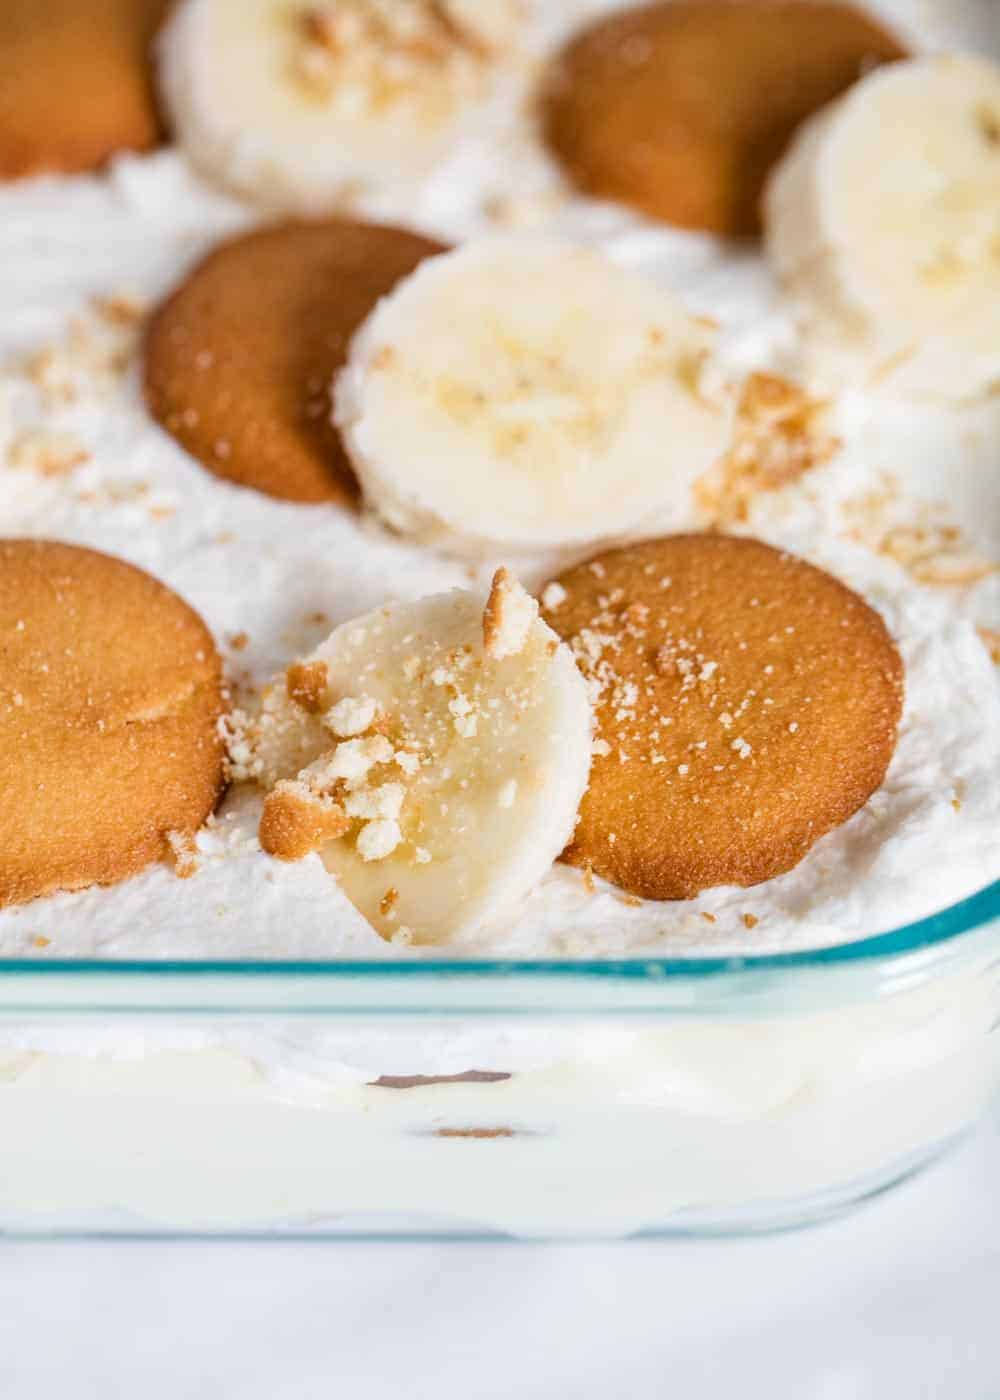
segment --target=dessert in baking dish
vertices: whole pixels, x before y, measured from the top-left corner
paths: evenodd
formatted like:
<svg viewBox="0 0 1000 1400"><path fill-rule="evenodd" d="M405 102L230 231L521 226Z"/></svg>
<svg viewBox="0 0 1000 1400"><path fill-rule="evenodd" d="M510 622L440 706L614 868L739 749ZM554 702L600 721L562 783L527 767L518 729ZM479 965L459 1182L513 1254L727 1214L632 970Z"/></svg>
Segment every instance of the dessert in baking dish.
<svg viewBox="0 0 1000 1400"><path fill-rule="evenodd" d="M179 0L159 37L154 57L175 147L144 156L88 155L97 173L10 180L0 190L0 503L0 747L15 778L0 796L0 952L26 971L51 961L361 961L390 973L448 960L631 960L616 997L645 962L827 951L935 914L1000 877L1000 538L996 227L1000 78L978 5L908 24L907 6L678 0L609 19L610 5L353 0L323 6ZM235 1026L229 1018L27 1024L8 1006L0 1027L0 1113L18 1147L0 1186L2 1220L75 1221L102 1211L185 1228L301 1220L375 1209L437 1211L520 1232L639 1229L690 1209L733 1224L739 1203L855 1196L925 1155L969 1121L995 1084L996 989L984 943L896 978L891 966L847 994L840 980L704 1007L672 974L642 1007L658 1024L616 1021L606 1000L584 1026L540 1029L508 1013L487 1029L444 981L426 1019ZM718 148L690 143L691 172L641 162L649 186L615 184L579 132L563 143L553 104L582 103L594 33L630 38L601 64L654 66L677 52L643 25L769 24L778 8L830 38L834 56L798 87L747 191L718 214ZM90 1125L73 1182L59 1169L61 1132L80 1113ZM645 96L625 113L633 155L649 118ZM140 1180L128 1162L172 1162ZM234 1191L236 1162L261 1168Z"/></svg>

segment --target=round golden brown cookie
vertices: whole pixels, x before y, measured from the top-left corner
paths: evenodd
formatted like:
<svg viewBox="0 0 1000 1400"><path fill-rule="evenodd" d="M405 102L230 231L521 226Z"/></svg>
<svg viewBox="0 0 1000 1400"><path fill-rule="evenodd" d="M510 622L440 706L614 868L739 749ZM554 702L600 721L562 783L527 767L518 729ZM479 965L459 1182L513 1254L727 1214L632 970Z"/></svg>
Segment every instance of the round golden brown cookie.
<svg viewBox="0 0 1000 1400"><path fill-rule="evenodd" d="M171 849L182 848L211 812L221 791L223 753L217 725L223 709L220 662L211 636L201 619L176 595L146 573L113 557L61 543L29 540L0 540L0 907L57 891L121 881Z"/></svg>
<svg viewBox="0 0 1000 1400"><path fill-rule="evenodd" d="M759 231L759 198L767 174L802 121L841 93L872 66L906 56L897 39L853 6L824 0L663 0L603 17L571 39L553 63L543 87L542 112L546 140L576 185L594 196L619 200L668 223L731 235L750 235Z"/></svg>
<svg viewBox="0 0 1000 1400"><path fill-rule="evenodd" d="M597 723L594 761L576 832L565 858L646 899L680 899L718 885L751 886L797 865L817 839L850 817L881 783L895 746L903 692L902 662L881 618L864 600L826 572L752 539L706 534L669 537L606 553L569 571L543 593L544 619L569 642L593 691Z"/></svg>
<svg viewBox="0 0 1000 1400"><path fill-rule="evenodd" d="M278 498L301 502L345 501L354 497L357 489L343 448L330 420L329 390L333 375L343 365L351 336L379 299L426 257L443 251L443 246L405 230L342 220L282 223L228 241L209 255L155 314L147 334L145 370L145 394L153 416L212 473Z"/></svg>
<svg viewBox="0 0 1000 1400"><path fill-rule="evenodd" d="M46 172L77 172L97 168L118 151L145 151L159 144L163 134L154 96L149 44L171 0L2 0L0 7L0 179L14 179Z"/></svg>

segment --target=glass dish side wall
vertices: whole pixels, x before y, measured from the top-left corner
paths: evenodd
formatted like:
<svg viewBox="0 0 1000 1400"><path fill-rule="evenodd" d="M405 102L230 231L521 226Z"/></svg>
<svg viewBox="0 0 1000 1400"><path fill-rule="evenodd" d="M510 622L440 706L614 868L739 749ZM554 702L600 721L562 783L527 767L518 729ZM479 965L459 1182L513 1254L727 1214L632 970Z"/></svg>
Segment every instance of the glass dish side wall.
<svg viewBox="0 0 1000 1400"><path fill-rule="evenodd" d="M1000 930L994 925L926 951L852 966L786 969L774 977L735 968L727 991L714 978L604 979L598 1000L569 975L545 979L546 1015L533 980L493 976L484 988L446 978L422 989L433 1005L375 1010L369 987L355 1006L309 1007L316 991L291 978L285 985L285 1010L251 1011L209 978L171 994L201 1004L137 1011L125 998L101 1011L10 1007L0 1018L0 1127L6 1147L0 1182L0 1228L14 1234L58 1231L457 1234L499 1232L521 1237L625 1236L642 1230L695 1231L763 1228L812 1219L882 1187L938 1151L974 1121L1000 1083ZM94 999L114 997L99 979L91 983Z"/></svg>

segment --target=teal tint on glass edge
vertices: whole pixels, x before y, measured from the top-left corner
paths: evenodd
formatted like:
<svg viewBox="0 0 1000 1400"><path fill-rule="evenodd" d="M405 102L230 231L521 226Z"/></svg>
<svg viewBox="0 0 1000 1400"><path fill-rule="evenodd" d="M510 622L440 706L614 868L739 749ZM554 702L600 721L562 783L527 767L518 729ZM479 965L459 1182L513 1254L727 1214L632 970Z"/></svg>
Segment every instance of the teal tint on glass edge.
<svg viewBox="0 0 1000 1400"><path fill-rule="evenodd" d="M151 978L185 975L260 978L293 976L324 979L421 980L442 978L582 977L616 980L648 980L705 978L860 964L930 950L1000 920L1000 883L999 879L977 893L944 910L891 931L846 943L797 952L719 957L604 959L491 960L441 959L360 961L356 960L255 961L241 960L130 960L10 958L0 959L0 978L120 976Z"/></svg>

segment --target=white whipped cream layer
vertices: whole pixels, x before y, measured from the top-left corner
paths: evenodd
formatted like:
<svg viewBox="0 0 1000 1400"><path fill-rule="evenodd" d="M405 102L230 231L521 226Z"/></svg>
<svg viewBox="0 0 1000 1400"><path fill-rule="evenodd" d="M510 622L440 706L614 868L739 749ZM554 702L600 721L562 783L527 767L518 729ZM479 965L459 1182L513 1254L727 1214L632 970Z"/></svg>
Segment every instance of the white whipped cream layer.
<svg viewBox="0 0 1000 1400"><path fill-rule="evenodd" d="M885 785L849 823L824 838L793 872L752 890L717 889L687 903L630 905L607 885L588 895L577 872L558 866L511 916L447 949L456 956L610 956L786 950L841 942L888 929L946 906L1000 875L1000 690L974 624L1000 627L1000 574L965 587L920 587L896 564L865 548L895 526L945 518L976 557L1000 558L1000 402L955 407L900 402L857 390L833 404L833 425L845 444L834 460L756 506L749 530L830 568L881 609L907 663L906 706L900 741ZM141 403L136 363L121 383L86 387L75 403L52 404L15 368L17 356L56 342L94 296L128 292L155 301L214 241L255 221L253 212L203 185L175 152L119 161L106 177L42 179L0 189L0 361L0 453L27 430L56 430L79 438L90 458L65 476L0 466L0 504L4 533L64 538L117 554L161 577L203 613L236 677L259 683L316 644L334 625L385 602L471 584L468 566L419 549L336 507L294 507L230 485L208 474L150 420ZM349 904L315 856L289 867L261 854L256 838L259 796L237 789L199 839L201 871L185 882L160 865L115 888L64 895L0 912L0 955L123 958L399 958L441 952L388 948ZM688 306L721 322L721 358L730 368L802 372L795 324L758 253L653 225L616 208L568 197L525 122L498 110L494 129L478 130L417 193L373 192L357 212L406 223L454 241L487 229L500 206L507 224L548 228L596 242L617 259L672 287ZM955 16L952 5L897 3L876 7L930 44L989 42L988 2ZM606 7L575 2L553 7L547 43L582 13ZM527 585L541 583L556 561L530 560L519 565ZM488 560L471 581L483 587L496 561ZM857 503L879 488L884 499L870 509ZM227 644L242 633L249 639L241 651Z"/></svg>

